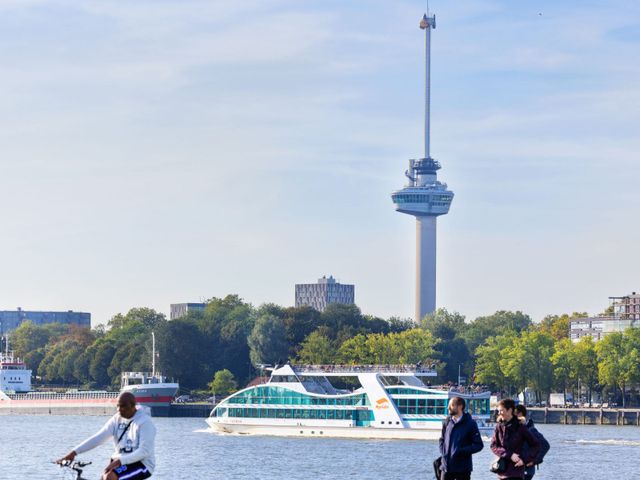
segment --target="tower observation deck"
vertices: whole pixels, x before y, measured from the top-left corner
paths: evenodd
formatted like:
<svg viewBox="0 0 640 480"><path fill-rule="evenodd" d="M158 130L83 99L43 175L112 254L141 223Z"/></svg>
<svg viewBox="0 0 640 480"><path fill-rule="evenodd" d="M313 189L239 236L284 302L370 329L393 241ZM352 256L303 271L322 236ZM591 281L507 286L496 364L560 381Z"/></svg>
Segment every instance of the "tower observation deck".
<svg viewBox="0 0 640 480"><path fill-rule="evenodd" d="M425 315L434 311L436 306L436 257L437 217L448 213L454 194L446 185L437 180L437 172L441 167L440 163L430 156L430 60L431 30L436 27L435 16L429 16L425 14L420 22L420 28L425 30L425 117L424 140L424 158L409 160L409 169L404 172L409 181L405 187L392 193L391 197L397 212L416 216L416 289L415 322L420 321Z"/></svg>

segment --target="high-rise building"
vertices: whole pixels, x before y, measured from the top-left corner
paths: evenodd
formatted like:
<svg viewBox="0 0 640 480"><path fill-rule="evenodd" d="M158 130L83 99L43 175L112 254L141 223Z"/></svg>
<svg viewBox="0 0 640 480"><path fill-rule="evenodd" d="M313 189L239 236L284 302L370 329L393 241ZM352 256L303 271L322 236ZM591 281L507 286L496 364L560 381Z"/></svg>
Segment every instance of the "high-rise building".
<svg viewBox="0 0 640 480"><path fill-rule="evenodd" d="M206 303L192 303L186 303L170 304L170 320L172 320L185 316L192 311L201 311L205 309Z"/></svg>
<svg viewBox="0 0 640 480"><path fill-rule="evenodd" d="M0 335L10 332L26 321L31 321L37 325L43 325L52 323L73 324L85 327L91 327L91 314L84 312L75 312L71 310L62 312L48 311L26 311L19 307L16 311L0 311Z"/></svg>
<svg viewBox="0 0 640 480"><path fill-rule="evenodd" d="M354 285L340 284L331 276L328 277L324 276L314 284L295 284L295 307L310 306L319 311L324 311L327 305L334 303L347 304L354 304L354 293L355 289Z"/></svg>
<svg viewBox="0 0 640 480"><path fill-rule="evenodd" d="M436 249L437 217L448 213L454 194L446 185L437 180L437 172L441 167L440 163L430 156L430 61L431 31L436 25L435 17L424 14L419 27L425 31L425 115L424 138L424 158L409 160L409 168L405 173L408 183L405 187L391 194L396 211L414 216L416 220L416 288L415 321L419 321L427 314L434 311L436 307Z"/></svg>

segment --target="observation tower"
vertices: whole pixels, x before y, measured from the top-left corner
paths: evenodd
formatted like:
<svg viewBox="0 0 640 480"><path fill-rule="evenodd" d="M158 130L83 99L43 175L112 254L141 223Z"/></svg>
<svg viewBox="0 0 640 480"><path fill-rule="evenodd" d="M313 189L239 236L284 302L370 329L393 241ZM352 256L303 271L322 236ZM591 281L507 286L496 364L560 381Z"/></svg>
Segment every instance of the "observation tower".
<svg viewBox="0 0 640 480"><path fill-rule="evenodd" d="M437 217L448 213L454 194L445 184L437 180L437 172L441 167L440 163L430 156L430 60L431 30L436 28L435 16L429 16L425 14L419 24L425 32L425 97L424 154L423 158L409 160L409 169L404 172L408 180L407 186L391 194L396 211L416 217L416 290L415 321L419 322L425 315L434 311L436 307L436 253Z"/></svg>

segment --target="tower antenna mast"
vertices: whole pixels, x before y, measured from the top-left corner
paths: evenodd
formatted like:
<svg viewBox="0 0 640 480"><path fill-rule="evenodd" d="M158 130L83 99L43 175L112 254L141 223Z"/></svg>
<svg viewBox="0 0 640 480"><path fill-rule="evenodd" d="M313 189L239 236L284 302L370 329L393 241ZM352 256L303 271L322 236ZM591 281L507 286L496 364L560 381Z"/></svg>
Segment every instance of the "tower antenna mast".
<svg viewBox="0 0 640 480"><path fill-rule="evenodd" d="M424 143L424 158L430 158L430 69L431 29L436 29L436 22L435 15L432 16L424 15L420 22L420 28L425 30L425 96ZM427 5L427 12L428 10L428 3Z"/></svg>

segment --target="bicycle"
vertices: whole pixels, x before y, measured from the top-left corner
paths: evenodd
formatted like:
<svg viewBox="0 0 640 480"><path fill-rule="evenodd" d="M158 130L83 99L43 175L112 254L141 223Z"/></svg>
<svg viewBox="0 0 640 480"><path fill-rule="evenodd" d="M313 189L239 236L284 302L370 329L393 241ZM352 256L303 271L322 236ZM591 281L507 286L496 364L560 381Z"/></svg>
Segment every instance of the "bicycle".
<svg viewBox="0 0 640 480"><path fill-rule="evenodd" d="M65 474L72 471L75 472L71 475L76 475L71 479L76 480L88 480L87 478L82 476L83 470L86 466L91 465L92 462L70 461L66 461L59 464L61 468L65 469ZM67 476L63 477L67 479Z"/></svg>

